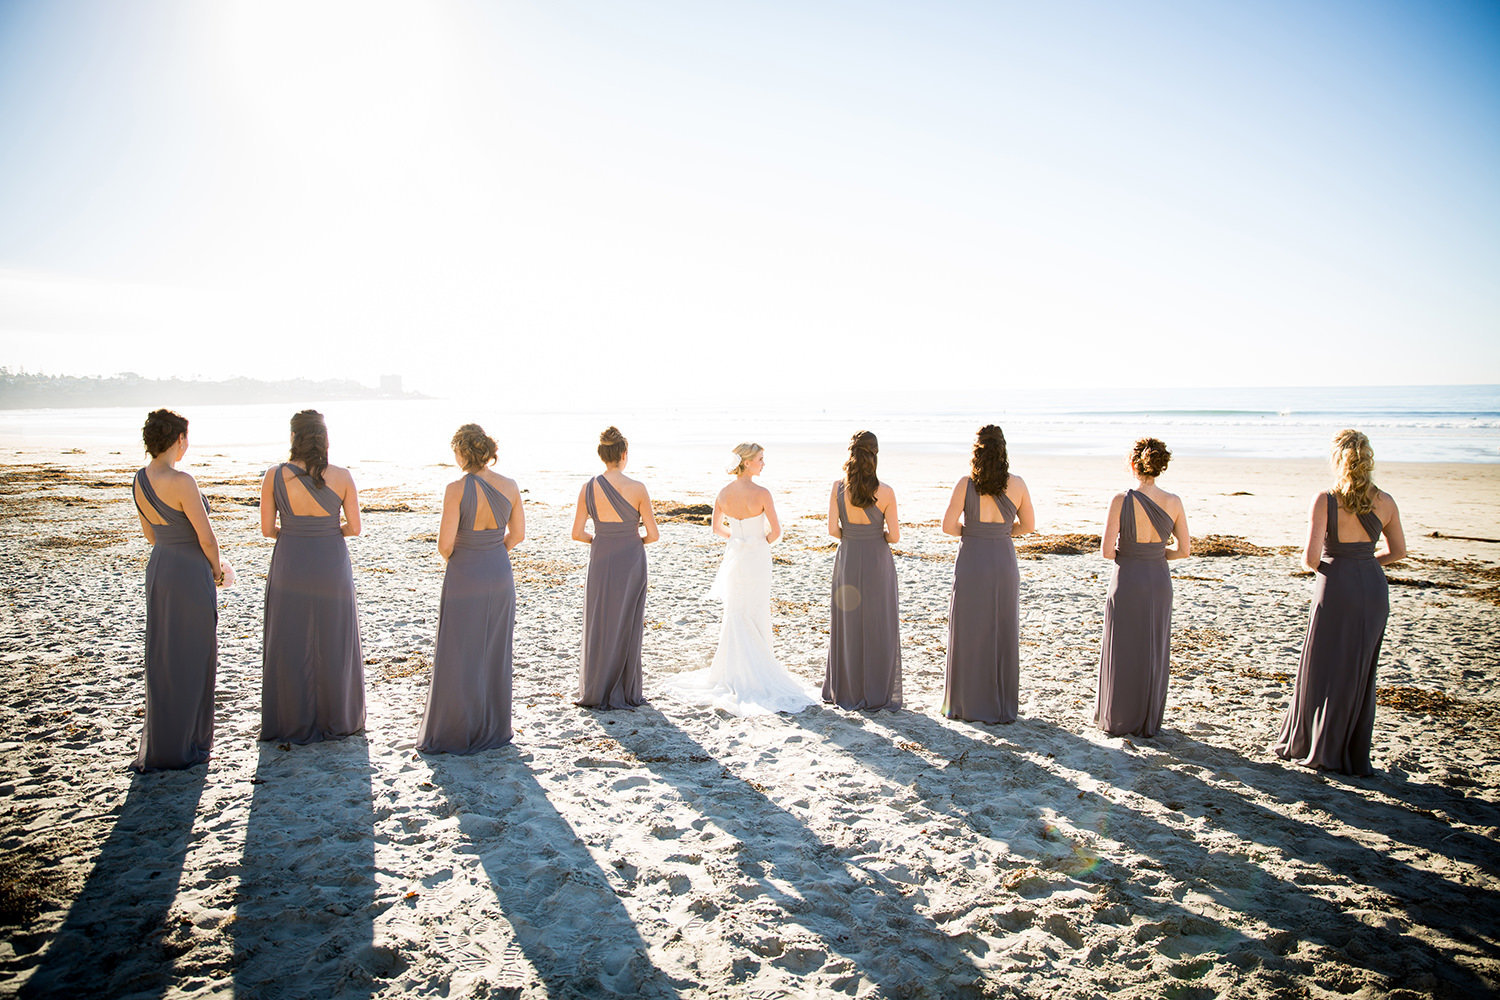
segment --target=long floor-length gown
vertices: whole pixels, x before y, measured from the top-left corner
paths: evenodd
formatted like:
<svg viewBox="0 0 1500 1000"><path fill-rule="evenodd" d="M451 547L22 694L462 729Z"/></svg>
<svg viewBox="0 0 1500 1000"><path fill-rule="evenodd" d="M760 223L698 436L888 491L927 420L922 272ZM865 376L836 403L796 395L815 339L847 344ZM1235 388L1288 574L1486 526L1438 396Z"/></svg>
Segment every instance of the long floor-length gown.
<svg viewBox="0 0 1500 1000"><path fill-rule="evenodd" d="M585 591L584 629L579 689L575 704L585 707L624 708L644 704L641 656L647 586L647 562L640 532L640 514L603 475L599 475L585 489L586 510L594 525ZM595 497L596 489L603 492L621 520L614 522L598 519Z"/></svg>
<svg viewBox="0 0 1500 1000"><path fill-rule="evenodd" d="M145 719L137 754L130 767L140 771L189 767L207 760L213 743L215 685L217 654L217 602L212 570L187 515L159 500L143 468L134 477L142 495L166 524L152 522L154 542L146 570Z"/></svg>
<svg viewBox="0 0 1500 1000"><path fill-rule="evenodd" d="M1012 534L1017 508L1003 493L995 497L1004 521L987 523L980 519L980 498L971 479L967 479L964 518L949 609L949 632L943 714L950 718L991 723L1011 723L1018 717L1019 655L1019 575Z"/></svg>
<svg viewBox="0 0 1500 1000"><path fill-rule="evenodd" d="M727 518L730 531L723 558L709 594L724 604L718 645L710 666L675 677L667 685L670 691L689 702L711 706L738 716L800 711L819 702L817 696L788 673L774 655L770 612L771 554L766 535L768 523L763 513L744 519Z"/></svg>
<svg viewBox="0 0 1500 1000"><path fill-rule="evenodd" d="M1314 589L1310 618L1290 704L1274 751L1281 757L1303 764L1355 775L1372 774L1370 755L1376 703L1376 669L1389 612L1388 581L1374 554L1383 526L1374 512L1358 515L1369 540L1342 542L1338 536L1337 502L1331 492L1328 496L1328 525Z"/></svg>
<svg viewBox="0 0 1500 1000"><path fill-rule="evenodd" d="M343 738L365 727L364 673L352 569L338 514L341 504L338 494L325 484L317 487L303 469L284 463L273 474L273 499L281 521L266 582L264 617L262 718L260 739L300 743ZM303 489L327 512L323 515L298 515L292 511L282 470L293 471L297 489Z"/></svg>
<svg viewBox="0 0 1500 1000"><path fill-rule="evenodd" d="M856 524L848 520L843 482L837 485L837 503L841 537L834 564L830 612L830 640L822 699L848 709L900 709L902 701L898 598L894 561L885 533L884 515L874 503L864 508L870 524Z"/></svg>
<svg viewBox="0 0 1500 1000"><path fill-rule="evenodd" d="M1169 652L1173 591L1164 549L1175 525L1172 517L1149 497L1137 490L1128 490L1122 506L1114 569L1106 601L1095 721L1109 735L1155 736L1161 727L1169 681ZM1137 542L1136 513L1137 501L1145 511L1161 541Z"/></svg>
<svg viewBox="0 0 1500 1000"><path fill-rule="evenodd" d="M512 507L508 498L478 475L465 476L453 551L447 563L442 592L430 692L418 736L419 751L466 754L501 746L512 740L512 646L516 604L514 577L504 538ZM496 528L475 530L481 490L495 520Z"/></svg>

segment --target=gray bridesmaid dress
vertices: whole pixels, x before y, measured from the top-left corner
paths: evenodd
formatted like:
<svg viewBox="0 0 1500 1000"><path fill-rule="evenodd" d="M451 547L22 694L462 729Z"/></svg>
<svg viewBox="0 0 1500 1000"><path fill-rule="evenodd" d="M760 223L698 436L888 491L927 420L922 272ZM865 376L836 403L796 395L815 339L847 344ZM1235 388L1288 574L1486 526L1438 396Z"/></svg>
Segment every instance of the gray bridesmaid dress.
<svg viewBox="0 0 1500 1000"><path fill-rule="evenodd" d="M442 592L431 686L417 741L421 752L467 754L505 745L512 740L512 642L517 602L512 567L504 542L505 528L512 510L511 501L481 477L471 474L465 476L454 549L447 563ZM498 527L480 530L474 528L481 489Z"/></svg>
<svg viewBox="0 0 1500 1000"><path fill-rule="evenodd" d="M316 486L305 471L284 463L273 474L273 499L281 521L267 577L264 612L262 718L260 739L302 744L346 737L365 728L364 674L352 569L339 518L340 498L328 485ZM326 511L325 515L297 515L291 510L282 469L293 471L298 484Z"/></svg>
<svg viewBox="0 0 1500 1000"><path fill-rule="evenodd" d="M893 556L885 537L884 514L873 504L863 508L871 523L858 524L848 521L843 482L837 484L837 503L841 537L834 564L830 613L830 640L822 698L845 709L898 710L902 705L901 664L897 583Z"/></svg>
<svg viewBox="0 0 1500 1000"><path fill-rule="evenodd" d="M1370 539L1345 542L1338 538L1337 502L1331 493L1327 496L1328 526L1315 584L1310 618L1291 701L1274 751L1281 757L1306 765L1354 775L1372 774L1370 755L1376 703L1376 668L1389 611L1388 579L1373 554L1383 526L1373 511L1358 516Z"/></svg>
<svg viewBox="0 0 1500 1000"><path fill-rule="evenodd" d="M625 708L644 704L641 655L647 583L647 560L639 530L640 514L603 476L599 475L585 491L586 510L594 525L585 591L584 631L579 689L575 705L596 708ZM601 521L597 516L595 490L602 490L621 520L617 522Z"/></svg>
<svg viewBox="0 0 1500 1000"><path fill-rule="evenodd" d="M1122 506L1114 569L1106 603L1095 721L1108 735L1154 737L1161 727L1169 680L1169 655L1173 584L1165 556L1166 539L1170 537L1175 523L1170 515L1144 493L1128 490ZM1143 542L1136 541L1136 500L1145 511L1161 541Z"/></svg>
<svg viewBox="0 0 1500 1000"><path fill-rule="evenodd" d="M217 602L212 570L186 513L173 509L157 497L143 468L134 477L141 493L166 524L153 524L154 542L146 571L145 720L137 754L129 768L139 771L184 768L209 760L213 739L217 641Z"/></svg>
<svg viewBox="0 0 1500 1000"><path fill-rule="evenodd" d="M1017 508L1003 493L995 498L1004 520L998 523L981 521L980 499L972 480L968 478L960 546L957 556L949 612L949 632L943 714L949 718L990 723L1011 723L1018 717L1019 653L1019 575L1012 534Z"/></svg>

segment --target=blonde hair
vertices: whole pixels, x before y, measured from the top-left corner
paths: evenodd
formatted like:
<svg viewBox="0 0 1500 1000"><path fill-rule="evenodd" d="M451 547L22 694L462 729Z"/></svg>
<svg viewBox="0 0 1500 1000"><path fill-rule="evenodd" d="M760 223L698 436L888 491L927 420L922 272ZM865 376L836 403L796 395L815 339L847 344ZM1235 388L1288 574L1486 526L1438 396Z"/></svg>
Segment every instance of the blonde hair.
<svg viewBox="0 0 1500 1000"><path fill-rule="evenodd" d="M732 449L732 453L738 458L738 462L726 468L729 474L737 476L744 472L748 463L764 450L758 443L745 442L737 445Z"/></svg>
<svg viewBox="0 0 1500 1000"><path fill-rule="evenodd" d="M1374 460L1372 447L1366 435L1354 429L1344 429L1335 435L1332 442L1331 456L1335 477L1333 493L1340 506L1356 515L1372 512L1378 491L1373 481Z"/></svg>
<svg viewBox="0 0 1500 1000"><path fill-rule="evenodd" d="M477 423L468 423L460 427L451 439L450 446L458 455L465 471L478 470L495 461L497 457L497 444Z"/></svg>

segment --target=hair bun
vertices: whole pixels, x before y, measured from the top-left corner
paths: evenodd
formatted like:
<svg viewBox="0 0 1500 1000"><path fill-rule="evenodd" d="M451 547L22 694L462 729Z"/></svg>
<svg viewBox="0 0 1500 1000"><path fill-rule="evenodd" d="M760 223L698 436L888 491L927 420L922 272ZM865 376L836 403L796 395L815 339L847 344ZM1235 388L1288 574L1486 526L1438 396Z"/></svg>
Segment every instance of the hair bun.
<svg viewBox="0 0 1500 1000"><path fill-rule="evenodd" d="M622 442L626 439L616 426L611 425L601 432L599 438L599 444L617 444Z"/></svg>

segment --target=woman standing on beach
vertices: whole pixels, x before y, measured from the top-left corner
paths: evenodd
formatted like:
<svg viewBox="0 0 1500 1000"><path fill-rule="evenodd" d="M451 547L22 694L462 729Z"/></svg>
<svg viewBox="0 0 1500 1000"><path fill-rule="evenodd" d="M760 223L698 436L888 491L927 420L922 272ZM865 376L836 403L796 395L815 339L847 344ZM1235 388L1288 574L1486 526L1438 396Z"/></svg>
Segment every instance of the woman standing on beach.
<svg viewBox="0 0 1500 1000"><path fill-rule="evenodd" d="M137 754L129 767L138 771L189 767L208 760L213 741L217 609L215 587L225 580L219 547L208 518L208 507L192 476L175 468L188 450L188 420L167 409L152 410L143 427L143 441L152 461L134 475L133 493L142 534L153 546L146 570L145 719Z"/></svg>
<svg viewBox="0 0 1500 1000"><path fill-rule="evenodd" d="M1019 655L1019 575L1012 537L1032 532L1035 520L1029 491L1020 477L1010 474L1007 449L1002 429L994 424L979 428L972 453L971 474L958 480L943 520L942 531L962 538L957 556L949 613L949 631L943 713L949 718L990 723L1012 723L1018 716Z"/></svg>
<svg viewBox="0 0 1500 1000"><path fill-rule="evenodd" d="M753 480L765 467L765 452L757 443L743 443L732 449L737 462L728 471L736 478L719 492L714 505L712 530L727 541L724 556L709 593L723 602L724 610L718 645L711 666L673 678L668 685L676 694L693 703L709 705L738 716L801 711L818 701L775 658L770 614L771 546L782 533L770 491Z"/></svg>
<svg viewBox="0 0 1500 1000"><path fill-rule="evenodd" d="M365 728L364 674L353 578L345 537L359 535L361 524L356 486L348 470L328 464L328 435L322 414L307 409L292 417L290 460L266 471L261 490L261 531L276 540L267 577L264 612L262 721L260 739L304 743L345 737Z"/></svg>
<svg viewBox="0 0 1500 1000"><path fill-rule="evenodd" d="M1336 482L1331 490L1314 496L1309 513L1309 534L1303 561L1316 574L1311 613L1291 700L1274 753L1301 764L1356 775L1372 774L1370 755L1376 700L1376 669L1389 610L1388 584L1382 567L1403 559L1407 549L1395 499L1373 484L1373 451L1366 435L1348 428L1335 435L1331 452ZM1376 547L1383 535L1386 542L1379 552Z"/></svg>
<svg viewBox="0 0 1500 1000"><path fill-rule="evenodd" d="M643 704L641 654L647 581L647 563L643 545L658 540L659 534L646 486L623 475L628 461L628 442L618 429L611 425L601 433L597 450L606 470L586 483L579 492L572 537L591 546L585 592L584 626L579 689L575 705L597 708L624 708ZM593 521L594 534L586 532L587 521Z"/></svg>
<svg viewBox="0 0 1500 1000"><path fill-rule="evenodd" d="M899 709L902 704L898 600L894 562L889 544L899 541L900 532L895 493L877 477L878 442L873 432L859 431L851 439L844 478L834 483L829 500L828 532L839 541L833 573L830 613L830 641L822 699L846 709Z"/></svg>
<svg viewBox="0 0 1500 1000"><path fill-rule="evenodd" d="M420 752L467 754L504 745L512 740L512 645L516 603L514 580L508 552L524 539L524 511L517 483L487 468L497 459L497 444L478 424L462 425L450 441L456 462L465 474L445 489L437 547L446 562L430 690L417 741Z"/></svg>
<svg viewBox="0 0 1500 1000"><path fill-rule="evenodd" d="M1135 442L1128 461L1139 486L1113 497L1101 541L1101 555L1116 562L1106 601L1095 722L1109 735L1155 736L1161 727L1168 685L1172 587L1167 561L1189 556L1192 544L1181 499L1157 487L1156 479L1167 467L1171 454L1158 438L1143 438Z"/></svg>

